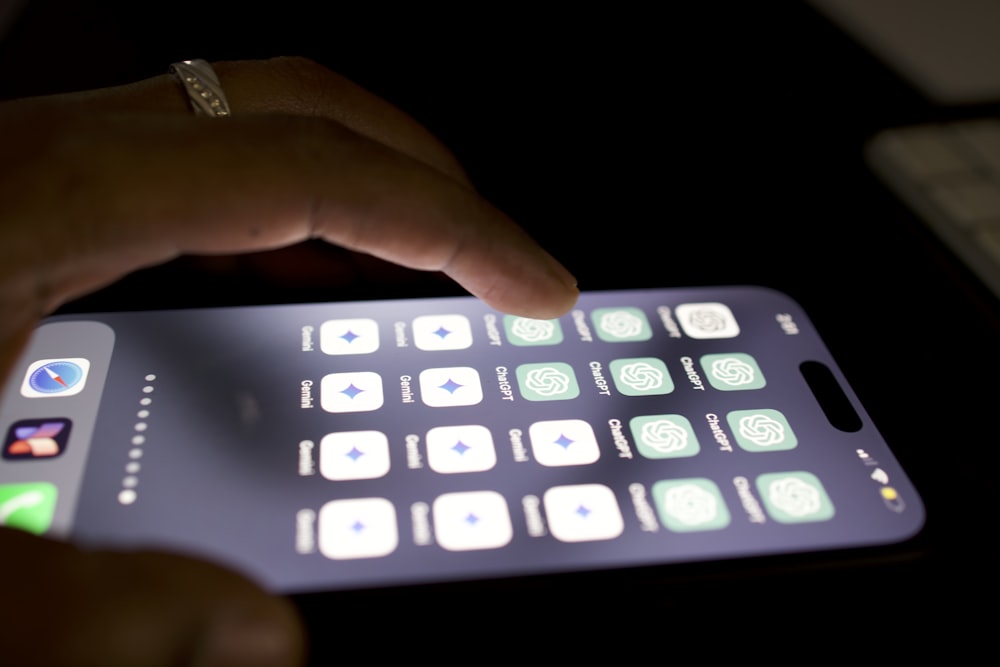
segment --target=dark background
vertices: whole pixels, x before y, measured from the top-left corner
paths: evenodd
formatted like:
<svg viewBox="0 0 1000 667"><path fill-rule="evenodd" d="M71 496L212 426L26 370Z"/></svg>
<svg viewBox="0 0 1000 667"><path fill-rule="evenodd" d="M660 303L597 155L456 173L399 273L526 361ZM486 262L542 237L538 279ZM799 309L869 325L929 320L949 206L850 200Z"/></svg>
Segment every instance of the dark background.
<svg viewBox="0 0 1000 667"><path fill-rule="evenodd" d="M799 2L671 3L659 11L616 3L563 10L487 2L460 9L282 1L264 10L223 3L175 6L31 0L0 47L0 98L109 86L163 73L171 62L191 58L214 60L306 55L351 78L416 117L457 154L482 194L521 223L576 274L583 289L739 283L763 284L789 293L810 313L857 392L923 495L929 519L923 535L900 548L624 574L466 587L456 591L406 591L304 601L321 656L328 630L358 608L428 634L438 631L423 604L449 594L464 609L511 609L509 619L536 628L542 619L634 620L646 639L675 627L759 628L764 635L784 636L777 620L791 615L821 633L839 625L881 634L888 627L909 629L886 637L886 646L939 639L971 646L988 618L973 608L996 595L997 453L998 302L939 246L864 166L864 141L879 129L899 124L996 112L996 107L938 108L920 96L827 21ZM135 277L75 307L137 308L136 291L167 306L186 301L310 300L317 295L256 286L251 294L231 292L232 282L198 273L182 261Z"/></svg>

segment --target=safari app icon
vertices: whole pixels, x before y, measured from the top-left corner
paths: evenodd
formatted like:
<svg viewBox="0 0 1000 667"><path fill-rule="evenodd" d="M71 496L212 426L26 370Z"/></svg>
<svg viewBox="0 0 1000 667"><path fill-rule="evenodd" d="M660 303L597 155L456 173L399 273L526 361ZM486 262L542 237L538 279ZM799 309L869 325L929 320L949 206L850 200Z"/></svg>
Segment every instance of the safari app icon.
<svg viewBox="0 0 1000 667"><path fill-rule="evenodd" d="M89 360L84 358L64 358L60 359L44 359L33 362L27 369L20 391L21 395L28 398L64 396L70 396L78 394L84 389L90 366Z"/></svg>

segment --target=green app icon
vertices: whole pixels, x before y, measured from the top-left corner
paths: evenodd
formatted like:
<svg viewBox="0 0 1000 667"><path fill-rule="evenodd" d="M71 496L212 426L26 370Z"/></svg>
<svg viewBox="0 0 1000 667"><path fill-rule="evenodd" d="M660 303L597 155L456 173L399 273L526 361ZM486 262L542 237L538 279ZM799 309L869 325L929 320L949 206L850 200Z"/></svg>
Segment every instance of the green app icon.
<svg viewBox="0 0 1000 667"><path fill-rule="evenodd" d="M766 384L765 379L756 361L752 356L742 353L731 353L727 354L712 354L704 355L699 359L709 381L713 388L723 391L750 390L763 388Z"/></svg>
<svg viewBox="0 0 1000 667"><path fill-rule="evenodd" d="M542 320L505 315L503 321L504 326L508 341L513 345L520 346L530 346L557 345L563 341L563 335L560 323L557 319Z"/></svg>
<svg viewBox="0 0 1000 667"><path fill-rule="evenodd" d="M727 416L728 423L733 432L738 445L746 451L755 452L790 450L797 446L797 439L786 419L781 412L771 409L759 409L757 410L741 410L729 412Z"/></svg>
<svg viewBox="0 0 1000 667"><path fill-rule="evenodd" d="M756 480L756 485L769 515L776 521L783 523L795 523L824 521L834 517L834 507L823 486L815 475L804 471L793 471L759 475Z"/></svg>
<svg viewBox="0 0 1000 667"><path fill-rule="evenodd" d="M690 532L722 529L730 524L730 515L718 486L707 478L688 478L686 479L663 480L655 483L651 489L659 517L665 528L676 532Z"/></svg>
<svg viewBox="0 0 1000 667"><path fill-rule="evenodd" d="M631 396L668 394L674 390L674 385L665 364L659 359L650 357L645 358L615 359L609 364L615 386L620 393Z"/></svg>
<svg viewBox="0 0 1000 667"><path fill-rule="evenodd" d="M644 312L638 308L628 307L621 308L599 308L594 310L591 315L598 337L605 342L628 342L649 340L652 335L652 331Z"/></svg>
<svg viewBox="0 0 1000 667"><path fill-rule="evenodd" d="M57 499L57 488L50 483L38 482L34 483L4 484L0 485L0 526L20 529L38 535L45 533L51 524Z"/></svg>
<svg viewBox="0 0 1000 667"><path fill-rule="evenodd" d="M700 447L689 420L680 415L653 415L633 417L629 423L637 449L644 457L654 459L689 457L699 453Z"/></svg>
<svg viewBox="0 0 1000 667"><path fill-rule="evenodd" d="M516 374L521 394L526 400L537 401L570 400L579 396L579 388L572 368L567 364L559 362L524 364L517 367Z"/></svg>

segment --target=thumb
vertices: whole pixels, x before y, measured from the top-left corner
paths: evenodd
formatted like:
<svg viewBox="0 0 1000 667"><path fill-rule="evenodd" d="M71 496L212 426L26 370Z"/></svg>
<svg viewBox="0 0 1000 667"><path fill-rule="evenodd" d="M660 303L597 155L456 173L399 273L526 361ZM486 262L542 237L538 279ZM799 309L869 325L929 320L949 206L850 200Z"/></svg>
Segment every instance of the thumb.
<svg viewBox="0 0 1000 667"><path fill-rule="evenodd" d="M84 552L71 545L44 539L16 530L0 529L0 565L4 569L0 610L0 656L5 664L32 665L81 665L163 667L176 665L221 666L290 666L302 663L303 639L298 620L289 602L269 596L242 576L208 563L167 553Z"/></svg>

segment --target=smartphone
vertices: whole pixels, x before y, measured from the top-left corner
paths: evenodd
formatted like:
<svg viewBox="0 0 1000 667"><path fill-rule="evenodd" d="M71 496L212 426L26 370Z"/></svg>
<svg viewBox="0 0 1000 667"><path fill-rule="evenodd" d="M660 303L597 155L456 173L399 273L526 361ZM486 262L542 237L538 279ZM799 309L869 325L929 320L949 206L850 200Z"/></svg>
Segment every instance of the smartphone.
<svg viewBox="0 0 1000 667"><path fill-rule="evenodd" d="M169 548L209 558L246 572L276 594L302 594L633 570L903 544L919 533L926 517L920 496L874 425L803 309L786 294L753 285L584 292L572 312L553 320L534 320L502 314L471 297L460 297L59 315L42 322L4 389L0 422L5 437L0 464L0 523L90 546Z"/></svg>

